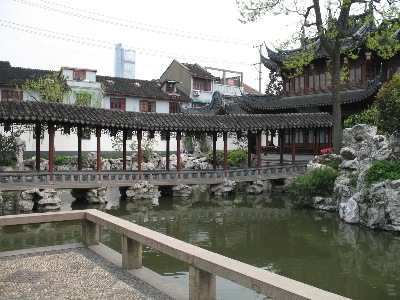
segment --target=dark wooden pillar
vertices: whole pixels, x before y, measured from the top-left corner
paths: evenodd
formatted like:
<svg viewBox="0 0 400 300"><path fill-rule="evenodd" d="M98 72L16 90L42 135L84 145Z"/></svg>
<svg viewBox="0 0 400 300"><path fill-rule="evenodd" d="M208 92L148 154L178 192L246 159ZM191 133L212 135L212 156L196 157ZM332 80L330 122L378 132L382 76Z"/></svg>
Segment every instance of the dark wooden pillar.
<svg viewBox="0 0 400 300"><path fill-rule="evenodd" d="M181 144L180 146L181 140L181 133L179 130L176 134L177 148L177 165L178 179L180 179L181 163Z"/></svg>
<svg viewBox="0 0 400 300"><path fill-rule="evenodd" d="M53 182L54 176L53 172L54 170L54 126L51 122L50 124L48 124L49 143L49 165L50 181Z"/></svg>
<svg viewBox="0 0 400 300"><path fill-rule="evenodd" d="M170 169L170 132L168 132L170 131L166 132L166 170L169 171Z"/></svg>
<svg viewBox="0 0 400 300"><path fill-rule="evenodd" d="M268 147L269 143L268 139L269 141L269 132L267 129L265 135L266 137L266 141L265 146Z"/></svg>
<svg viewBox="0 0 400 300"><path fill-rule="evenodd" d="M123 171L126 171L126 147L127 135L127 131L125 128L123 131L122 147L123 149L122 148L123 154Z"/></svg>
<svg viewBox="0 0 400 300"><path fill-rule="evenodd" d="M260 175L261 161L261 149L262 131L258 130L260 131L257 131L257 161L258 175Z"/></svg>
<svg viewBox="0 0 400 300"><path fill-rule="evenodd" d="M314 131L314 154L315 156L318 155L317 142L318 141L317 136L317 128L315 128Z"/></svg>
<svg viewBox="0 0 400 300"><path fill-rule="evenodd" d="M280 160L280 164L283 165L283 152L284 136L284 131L285 130L281 129L280 128L279 133L278 139L279 143Z"/></svg>
<svg viewBox="0 0 400 300"><path fill-rule="evenodd" d="M82 127L80 126L79 125L77 129L78 145L78 171L81 171L82 169Z"/></svg>
<svg viewBox="0 0 400 300"><path fill-rule="evenodd" d="M296 130L294 129L291 130L292 135L291 139L292 147L292 164L293 166L296 162L295 155L296 157L296 152L295 147L296 149L295 140L295 136Z"/></svg>
<svg viewBox="0 0 400 300"><path fill-rule="evenodd" d="M224 150L224 172L226 178L227 175L227 142L228 138L227 136L227 132L223 132L223 136Z"/></svg>
<svg viewBox="0 0 400 300"><path fill-rule="evenodd" d="M328 133L328 138L329 142L328 147L331 148L333 147L332 138L332 127L330 127Z"/></svg>
<svg viewBox="0 0 400 300"><path fill-rule="evenodd" d="M216 154L216 148L217 138L217 134L215 131L213 134L213 168L215 171L217 167Z"/></svg>
<svg viewBox="0 0 400 300"><path fill-rule="evenodd" d="M40 148L41 140L41 123L37 123L35 127L36 145L36 171L39 172L40 172L40 163L41 159L40 154L41 146Z"/></svg>
<svg viewBox="0 0 400 300"><path fill-rule="evenodd" d="M247 135L248 139L247 137L248 144L247 147L248 159L247 157L248 163L248 168L251 168L252 164L252 149L250 148L252 148L251 144L252 146L251 137L252 139L251 134L251 133L252 132L248 131Z"/></svg>
<svg viewBox="0 0 400 300"><path fill-rule="evenodd" d="M321 149L320 148L321 132L321 128L318 128L318 129L317 133L318 131L317 138L317 144L316 142L317 148L316 155L317 155L321 154L319 152Z"/></svg>
<svg viewBox="0 0 400 300"><path fill-rule="evenodd" d="M99 180L101 180L100 176L101 170L101 129L100 127L96 127L96 131L97 145L97 171L99 174Z"/></svg>
<svg viewBox="0 0 400 300"><path fill-rule="evenodd" d="M141 163L142 165L142 130L138 130L137 133L138 146L137 155L138 170L139 174L139 179L141 179L141 174L142 168Z"/></svg>

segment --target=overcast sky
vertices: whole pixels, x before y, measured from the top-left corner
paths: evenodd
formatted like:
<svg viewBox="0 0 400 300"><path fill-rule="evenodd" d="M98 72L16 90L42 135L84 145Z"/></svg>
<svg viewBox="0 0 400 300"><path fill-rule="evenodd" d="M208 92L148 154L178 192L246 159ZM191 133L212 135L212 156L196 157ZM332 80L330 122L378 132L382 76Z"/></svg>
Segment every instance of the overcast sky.
<svg viewBox="0 0 400 300"><path fill-rule="evenodd" d="M197 63L204 67L211 67L244 72L244 82L258 90L258 66L259 58L258 49L253 47L265 42L271 48L278 39L290 38L290 18L284 18L281 23L277 17L270 17L256 23L242 24L238 21L239 15L235 0L203 0L199 1L189 0L116 0L109 1L87 0L71 0L67 1L49 0L0 0L0 60L9 61L12 66L48 70L59 70L62 66L96 69L98 75L114 76L114 44L123 43L125 47L136 50L136 78L145 80L158 79L174 58L183 63ZM268 78L267 68L262 67L262 91L264 91ZM215 76L222 76L222 73L212 72Z"/></svg>

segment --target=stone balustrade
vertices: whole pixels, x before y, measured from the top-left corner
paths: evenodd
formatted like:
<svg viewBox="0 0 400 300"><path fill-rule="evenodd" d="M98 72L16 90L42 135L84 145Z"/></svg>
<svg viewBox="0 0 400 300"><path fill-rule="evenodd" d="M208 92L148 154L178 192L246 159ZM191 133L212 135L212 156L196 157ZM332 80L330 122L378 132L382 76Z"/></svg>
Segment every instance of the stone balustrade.
<svg viewBox="0 0 400 300"><path fill-rule="evenodd" d="M129 270L142 268L142 244L189 264L189 299L216 299L216 276L219 276L274 299L348 299L343 297L282 276L226 257L176 239L97 210L86 210L82 211L60 212L54 213L0 216L0 226L18 225L75 220L82 220L82 243L88 246L100 244L100 225L121 235L122 253L122 267Z"/></svg>
<svg viewBox="0 0 400 300"><path fill-rule="evenodd" d="M225 171L221 169L213 170L183 170L179 173L175 170L166 171L164 170L148 170L140 172L136 171L106 171L102 170L99 174L97 171L55 171L51 174L47 172L20 171L4 172L0 173L0 190L20 190L30 187L56 186L59 188L97 187L104 186L108 187L129 186L142 180L147 181L155 185L176 185L178 181L181 184L215 184L223 182L226 179L238 182L243 181L268 180L269 179L286 178L302 174L306 172L306 165L278 165L276 166L269 166L260 168L232 169Z"/></svg>

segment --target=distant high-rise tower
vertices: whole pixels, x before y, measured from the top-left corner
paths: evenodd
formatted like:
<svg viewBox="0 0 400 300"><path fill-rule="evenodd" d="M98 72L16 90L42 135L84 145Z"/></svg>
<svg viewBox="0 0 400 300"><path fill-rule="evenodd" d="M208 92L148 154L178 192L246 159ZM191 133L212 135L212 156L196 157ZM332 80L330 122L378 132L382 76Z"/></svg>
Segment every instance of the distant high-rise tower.
<svg viewBox="0 0 400 300"><path fill-rule="evenodd" d="M127 78L134 79L135 77L136 52L135 50L125 49L124 48L121 43L115 45L115 53L114 72L114 76L117 77Z"/></svg>

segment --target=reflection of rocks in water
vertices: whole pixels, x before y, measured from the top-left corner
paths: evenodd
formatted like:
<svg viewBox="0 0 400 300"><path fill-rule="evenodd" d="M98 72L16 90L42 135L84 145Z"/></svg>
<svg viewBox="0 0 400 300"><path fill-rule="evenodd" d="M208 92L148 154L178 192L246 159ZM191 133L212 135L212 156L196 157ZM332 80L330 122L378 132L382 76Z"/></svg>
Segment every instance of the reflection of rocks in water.
<svg viewBox="0 0 400 300"><path fill-rule="evenodd" d="M12 191L14 192L0 192L0 215L4 215L19 214L19 209L17 205L17 203L19 198L19 194L20 193Z"/></svg>
<svg viewBox="0 0 400 300"><path fill-rule="evenodd" d="M372 283L376 281L377 274L386 274L385 282L396 282L400 276L400 236L391 235L385 232L378 232L370 231L355 225L350 225L340 221L338 229L337 235L334 235L335 242L341 246L339 250L341 269L346 272L357 273L357 277L363 278ZM386 238L390 236L390 239Z"/></svg>

